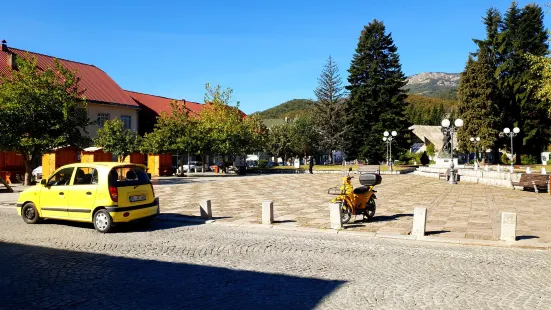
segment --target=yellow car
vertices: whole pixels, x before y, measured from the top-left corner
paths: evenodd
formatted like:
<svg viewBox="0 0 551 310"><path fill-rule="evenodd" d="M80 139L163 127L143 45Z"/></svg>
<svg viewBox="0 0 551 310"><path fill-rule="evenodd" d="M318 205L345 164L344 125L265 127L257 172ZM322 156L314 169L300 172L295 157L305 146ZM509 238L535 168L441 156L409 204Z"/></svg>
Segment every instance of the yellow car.
<svg viewBox="0 0 551 310"><path fill-rule="evenodd" d="M26 223L33 224L44 218L57 219L93 223L96 230L103 233L107 232L117 223L139 220L149 222L160 212L159 201L155 196L153 187L143 165L109 162L97 162L95 163L82 163L66 165L56 170L52 176L42 180L40 184L21 193L17 202L17 211Z"/></svg>

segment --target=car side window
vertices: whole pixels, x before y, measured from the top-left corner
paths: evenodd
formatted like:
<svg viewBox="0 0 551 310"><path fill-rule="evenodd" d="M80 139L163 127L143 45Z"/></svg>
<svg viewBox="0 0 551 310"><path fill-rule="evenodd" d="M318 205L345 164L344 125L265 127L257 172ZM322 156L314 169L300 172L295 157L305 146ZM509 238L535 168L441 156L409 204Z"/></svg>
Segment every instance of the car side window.
<svg viewBox="0 0 551 310"><path fill-rule="evenodd" d="M60 170L51 177L48 181L47 185L50 186L58 186L69 185L74 169L74 167L69 167Z"/></svg>
<svg viewBox="0 0 551 310"><path fill-rule="evenodd" d="M78 167L75 174L73 182L73 185L90 185L97 184L98 176L97 170L95 168L87 167Z"/></svg>

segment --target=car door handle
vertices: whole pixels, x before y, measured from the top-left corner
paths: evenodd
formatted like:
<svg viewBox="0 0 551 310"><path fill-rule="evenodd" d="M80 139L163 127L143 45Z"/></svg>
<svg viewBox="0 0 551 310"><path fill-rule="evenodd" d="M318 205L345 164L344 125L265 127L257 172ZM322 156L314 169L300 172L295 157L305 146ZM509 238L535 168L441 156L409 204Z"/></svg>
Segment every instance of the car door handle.
<svg viewBox="0 0 551 310"><path fill-rule="evenodd" d="M86 192L86 196L87 194L89 196L93 194L90 192Z"/></svg>

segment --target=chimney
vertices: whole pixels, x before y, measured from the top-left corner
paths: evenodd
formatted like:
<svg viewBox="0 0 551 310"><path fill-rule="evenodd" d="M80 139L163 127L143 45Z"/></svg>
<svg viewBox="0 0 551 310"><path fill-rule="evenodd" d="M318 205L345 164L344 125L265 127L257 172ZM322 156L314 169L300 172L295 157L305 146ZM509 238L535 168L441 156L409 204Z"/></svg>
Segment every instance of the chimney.
<svg viewBox="0 0 551 310"><path fill-rule="evenodd" d="M8 58L7 63L9 67L13 70L15 70L17 69L16 60L16 54L14 53L8 53Z"/></svg>
<svg viewBox="0 0 551 310"><path fill-rule="evenodd" d="M8 51L7 44L6 40L2 40L1 50L4 52L7 52Z"/></svg>

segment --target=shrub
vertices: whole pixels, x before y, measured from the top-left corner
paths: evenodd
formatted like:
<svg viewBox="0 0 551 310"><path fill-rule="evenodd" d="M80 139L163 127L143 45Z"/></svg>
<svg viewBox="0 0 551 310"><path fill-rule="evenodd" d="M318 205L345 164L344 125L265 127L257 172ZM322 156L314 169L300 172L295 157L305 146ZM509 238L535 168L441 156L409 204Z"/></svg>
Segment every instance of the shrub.
<svg viewBox="0 0 551 310"><path fill-rule="evenodd" d="M433 157L434 157L435 153L435 149L434 144L430 143L431 144L427 145L426 150L428 156Z"/></svg>
<svg viewBox="0 0 551 310"><path fill-rule="evenodd" d="M430 161L426 151L424 151L420 158L420 161L423 166L429 165L428 164L432 161Z"/></svg>
<svg viewBox="0 0 551 310"><path fill-rule="evenodd" d="M509 159L505 153L503 153L501 157L501 162L504 164L508 164L510 163Z"/></svg>
<svg viewBox="0 0 551 310"><path fill-rule="evenodd" d="M537 159L532 155L521 155L521 164L527 165L536 164L537 164Z"/></svg>
<svg viewBox="0 0 551 310"><path fill-rule="evenodd" d="M258 163L258 167L262 169L265 168L266 168L266 167L268 163L268 161L266 160L259 160Z"/></svg>

